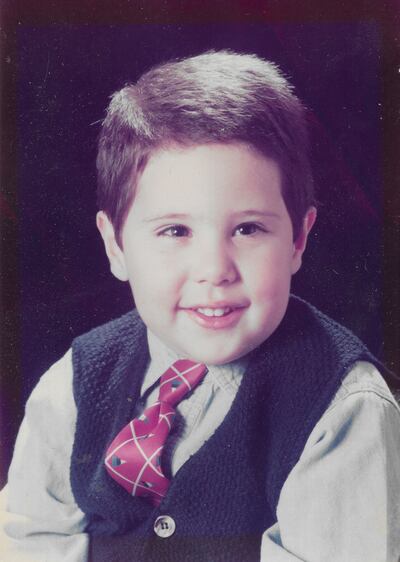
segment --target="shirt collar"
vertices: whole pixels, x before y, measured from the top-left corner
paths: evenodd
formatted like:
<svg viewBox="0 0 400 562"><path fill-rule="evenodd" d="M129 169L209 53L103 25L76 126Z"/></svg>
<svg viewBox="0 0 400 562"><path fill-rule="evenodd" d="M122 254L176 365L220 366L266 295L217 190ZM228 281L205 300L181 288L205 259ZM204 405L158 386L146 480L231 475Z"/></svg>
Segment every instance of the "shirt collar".
<svg viewBox="0 0 400 562"><path fill-rule="evenodd" d="M142 389L142 393L152 386L157 380L168 368L172 363L180 358L178 354L167 346L156 336L149 330L147 330L147 336L150 358L150 364L143 383ZM204 381L208 384L219 386L222 391L234 396L238 389L247 365L247 358L241 358L223 365L207 365L208 372Z"/></svg>

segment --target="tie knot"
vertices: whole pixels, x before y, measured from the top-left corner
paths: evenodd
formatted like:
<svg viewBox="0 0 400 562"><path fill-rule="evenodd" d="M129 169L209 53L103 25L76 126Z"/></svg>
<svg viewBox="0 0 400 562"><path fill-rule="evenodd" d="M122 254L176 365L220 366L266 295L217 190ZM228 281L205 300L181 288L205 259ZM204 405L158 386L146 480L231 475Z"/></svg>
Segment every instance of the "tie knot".
<svg viewBox="0 0 400 562"><path fill-rule="evenodd" d="M161 377L160 382L159 401L166 402L172 406L178 404L204 377L208 369L204 364L185 359L180 359L173 363Z"/></svg>

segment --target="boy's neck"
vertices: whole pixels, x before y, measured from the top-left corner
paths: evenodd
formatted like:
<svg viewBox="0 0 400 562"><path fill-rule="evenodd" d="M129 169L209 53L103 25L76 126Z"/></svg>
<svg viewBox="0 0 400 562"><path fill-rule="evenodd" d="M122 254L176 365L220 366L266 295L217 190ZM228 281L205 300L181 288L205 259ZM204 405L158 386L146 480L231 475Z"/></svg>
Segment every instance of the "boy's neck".
<svg viewBox="0 0 400 562"><path fill-rule="evenodd" d="M147 338L151 364L151 372L154 373L154 381L146 381L149 386L155 382L156 378L170 366L175 361L182 358L180 355L170 348L151 331L147 328ZM247 358L245 357L222 365L206 365L211 375L223 372L227 374L232 381L233 385L238 387L245 370L248 363Z"/></svg>

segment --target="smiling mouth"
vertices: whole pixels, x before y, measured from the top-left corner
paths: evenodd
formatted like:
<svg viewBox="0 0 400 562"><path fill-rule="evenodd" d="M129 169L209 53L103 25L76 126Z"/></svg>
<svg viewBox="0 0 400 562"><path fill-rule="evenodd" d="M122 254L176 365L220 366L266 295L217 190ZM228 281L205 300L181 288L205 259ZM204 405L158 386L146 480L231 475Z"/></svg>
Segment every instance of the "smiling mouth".
<svg viewBox="0 0 400 562"><path fill-rule="evenodd" d="M194 309L192 309L208 317L220 317L225 316L232 312L234 308L230 307L216 308L203 307L199 307Z"/></svg>
<svg viewBox="0 0 400 562"><path fill-rule="evenodd" d="M207 329L218 330L228 328L233 328L239 321L247 307L248 306L225 306L221 305L216 307L206 306L197 306L184 309L189 316L193 320L200 326Z"/></svg>

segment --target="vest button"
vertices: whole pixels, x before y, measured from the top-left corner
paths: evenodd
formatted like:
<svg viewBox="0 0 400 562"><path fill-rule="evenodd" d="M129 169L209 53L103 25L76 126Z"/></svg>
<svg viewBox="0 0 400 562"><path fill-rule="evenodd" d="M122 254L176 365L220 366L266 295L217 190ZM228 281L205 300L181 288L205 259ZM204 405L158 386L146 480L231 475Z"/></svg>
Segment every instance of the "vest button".
<svg viewBox="0 0 400 562"><path fill-rule="evenodd" d="M173 518L167 515L162 515L157 518L154 523L154 531L157 536L161 538L167 538L173 535L174 531L175 533L176 526L175 522Z"/></svg>

